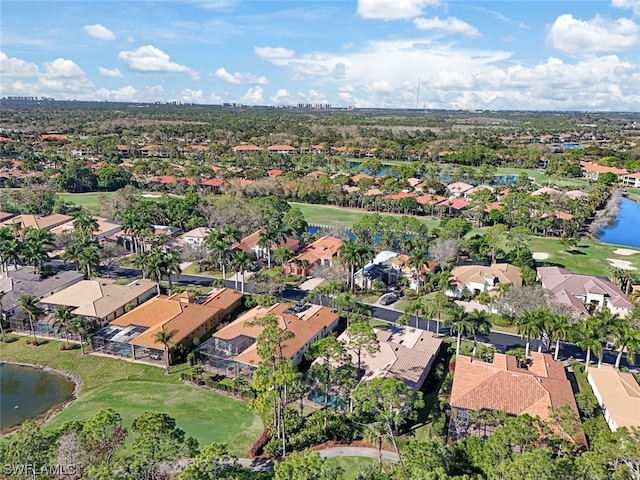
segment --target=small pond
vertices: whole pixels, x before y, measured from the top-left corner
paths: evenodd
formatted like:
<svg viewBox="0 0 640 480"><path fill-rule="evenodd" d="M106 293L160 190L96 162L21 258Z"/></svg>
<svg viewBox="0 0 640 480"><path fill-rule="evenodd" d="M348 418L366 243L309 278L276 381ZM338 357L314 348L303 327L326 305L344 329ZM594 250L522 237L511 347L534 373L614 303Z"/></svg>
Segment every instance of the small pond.
<svg viewBox="0 0 640 480"><path fill-rule="evenodd" d="M615 223L604 228L599 236L599 240L603 242L627 246L640 248L640 204L628 199L622 198L620 206L620 212Z"/></svg>
<svg viewBox="0 0 640 480"><path fill-rule="evenodd" d="M20 425L28 419L34 419L45 414L53 408L71 399L75 385L65 377L33 367L0 363L0 432Z"/></svg>

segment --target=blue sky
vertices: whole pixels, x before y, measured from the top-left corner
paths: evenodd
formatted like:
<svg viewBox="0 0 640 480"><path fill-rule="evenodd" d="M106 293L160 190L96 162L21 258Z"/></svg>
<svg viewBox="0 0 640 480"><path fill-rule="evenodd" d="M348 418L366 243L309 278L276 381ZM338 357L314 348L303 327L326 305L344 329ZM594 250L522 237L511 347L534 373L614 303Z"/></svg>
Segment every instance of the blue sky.
<svg viewBox="0 0 640 480"><path fill-rule="evenodd" d="M333 106L472 109L586 110L640 111L640 0L578 1L384 0L282 1L198 0L168 1L47 1L3 0L0 13L0 96L27 95L61 99L125 101L176 101L210 104L234 102L250 105L295 105L299 103L327 103Z"/></svg>

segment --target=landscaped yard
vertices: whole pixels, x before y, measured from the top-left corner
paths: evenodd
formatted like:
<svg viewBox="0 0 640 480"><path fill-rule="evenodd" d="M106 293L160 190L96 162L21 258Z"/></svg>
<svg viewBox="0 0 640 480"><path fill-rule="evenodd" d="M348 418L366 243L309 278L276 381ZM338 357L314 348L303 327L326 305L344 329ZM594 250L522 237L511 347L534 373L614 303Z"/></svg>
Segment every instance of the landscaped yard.
<svg viewBox="0 0 640 480"><path fill-rule="evenodd" d="M506 175L517 175L524 172L538 184L542 186L560 186L583 187L587 187L589 183L585 180L580 178L553 178L540 170L523 169L502 167L498 167L495 174L499 176Z"/></svg>
<svg viewBox="0 0 640 480"><path fill-rule="evenodd" d="M373 458L363 457L339 457L337 458L331 458L327 459L327 463L342 467L344 470L344 474L342 478L345 480L351 480L355 479L359 469L369 465L378 465L378 460ZM388 469L389 463L383 461L383 469Z"/></svg>
<svg viewBox="0 0 640 480"><path fill-rule="evenodd" d="M69 202L75 203L75 204L93 211L98 209L99 199L102 196L111 196L114 192L90 192L88 193L58 193L58 196L63 200Z"/></svg>
<svg viewBox="0 0 640 480"><path fill-rule="evenodd" d="M79 397L62 413L47 424L46 428L59 426L66 421L88 419L99 409L112 407L121 414L127 427L131 426L133 419L144 411L149 410L167 413L176 419L177 425L203 445L216 441L226 442L231 452L238 456L245 456L262 431L262 421L249 410L247 403L213 392L179 382L179 372L188 370L186 366L175 366L171 375L166 376L162 368L132 363L122 360L91 355L79 356L78 350L62 351L57 350L59 342L51 341L38 347L27 346L21 337L18 341L8 344L0 344L0 357L4 359L36 364L44 364L58 369L72 372L79 376L83 383Z"/></svg>

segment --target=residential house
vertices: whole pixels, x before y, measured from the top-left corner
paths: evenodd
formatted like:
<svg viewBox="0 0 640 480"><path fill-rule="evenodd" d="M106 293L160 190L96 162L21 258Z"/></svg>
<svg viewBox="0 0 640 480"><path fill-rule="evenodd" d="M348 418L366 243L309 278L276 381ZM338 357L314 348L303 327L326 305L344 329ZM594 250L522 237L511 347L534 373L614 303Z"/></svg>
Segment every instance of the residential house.
<svg viewBox="0 0 640 480"><path fill-rule="evenodd" d="M307 350L314 342L326 336L338 325L339 317L328 307L308 304L300 307L290 307L286 304L277 303L270 307L256 306L216 332L198 348L198 357L203 364L229 376L250 376L262 359L258 356L256 340L265 328L257 323L267 315L274 315L281 330L291 332L292 336L283 341L281 353L282 358L291 360L296 365L302 361Z"/></svg>
<svg viewBox="0 0 640 480"><path fill-rule="evenodd" d="M390 267L388 271L389 283L393 284L397 283L400 278L407 278L409 288L417 291L421 282L423 282L426 276L434 272L436 268L436 264L434 262L428 261L420 267L409 265L410 255L400 255L391 261Z"/></svg>
<svg viewBox="0 0 640 480"><path fill-rule="evenodd" d="M495 428L489 425L474 425L470 422L473 411L504 412L508 415L517 416L525 414L545 420L550 420L552 412L560 407L567 406L578 416L578 411L570 381L568 379L563 364L552 359L551 355L532 351L526 361L519 360L514 356L496 353L490 362L462 355L456 357L455 367L450 401L451 409L449 424L449 439L456 440L472 435L483 437L491 434ZM585 443L584 433L580 431L570 435L562 431L561 425L553 425L554 429L577 443Z"/></svg>
<svg viewBox="0 0 640 480"><path fill-rule="evenodd" d="M473 185L463 182L456 182L450 184L446 186L446 191L451 195L457 197L461 197L464 193L473 188Z"/></svg>
<svg viewBox="0 0 640 480"><path fill-rule="evenodd" d="M363 374L361 381L367 381L375 378L392 376L399 379L415 392L419 391L423 384L437 357L442 341L434 337L432 332L411 328L403 328L393 325L388 330L374 329L380 347L379 351L372 353L365 351L361 353L360 363ZM356 351L347 347L347 352L351 356L353 365L357 365L358 360ZM349 334L345 331L338 339L348 345Z"/></svg>
<svg viewBox="0 0 640 480"><path fill-rule="evenodd" d="M261 229L243 238L231 246L232 250L241 250L248 254L253 253L259 259L267 259L267 249L259 245L260 241L260 238L265 229ZM277 248L286 248L291 249L294 253L298 251L300 246L299 244L299 240L293 237L288 237L277 245L270 248L272 256L274 250Z"/></svg>
<svg viewBox="0 0 640 480"><path fill-rule="evenodd" d="M613 167L602 166L595 163L584 161L580 162L581 169L583 176L589 180L593 181L597 181L600 175L604 173L611 173L617 176L621 179L624 175L628 175L629 171L625 169L621 169Z"/></svg>
<svg viewBox="0 0 640 480"><path fill-rule="evenodd" d="M603 365L599 368L592 368L588 369L587 379L599 404L610 429L615 432L619 428L640 428L640 386L631 372L622 372L609 365Z"/></svg>
<svg viewBox="0 0 640 480"><path fill-rule="evenodd" d="M489 266L481 265L469 265L457 266L452 269L450 277L453 287L445 293L449 296L456 298L461 298L463 290L467 289L473 297L483 292L489 292L497 288L498 284L510 284L518 286L522 285L521 269L510 264L506 263L497 263Z"/></svg>
<svg viewBox="0 0 640 480"><path fill-rule="evenodd" d="M31 295L40 300L45 297L56 293L81 281L84 277L83 273L72 271L58 271L55 275L45 278L43 278L32 269L24 268L7 271L0 274L0 292L5 293L0 300L3 312L10 317L11 328L16 331L24 329L23 318L19 318L15 317L20 310L18 299L24 295Z"/></svg>
<svg viewBox="0 0 640 480"><path fill-rule="evenodd" d="M377 281L382 281L386 283L390 282L389 273L393 260L397 258L399 254L392 251L382 251L374 257L372 261L363 267L354 274L354 283L363 289L371 289L374 282Z"/></svg>
<svg viewBox="0 0 640 480"><path fill-rule="evenodd" d="M297 152L297 149L291 146L287 145L274 145L267 147L267 149L268 153L273 154L283 154L287 155L289 154L293 154Z"/></svg>
<svg viewBox="0 0 640 480"><path fill-rule="evenodd" d="M206 227L197 227L181 235L176 239L179 244L194 247L203 246L205 239L210 231L210 229Z"/></svg>
<svg viewBox="0 0 640 480"><path fill-rule="evenodd" d="M102 326L124 314L132 306L139 305L155 295L157 291L157 283L147 279L136 280L126 285L117 284L115 279L96 278L89 280L83 280L42 299L41 302L46 312L52 313L60 307L71 307L74 315L81 316L98 326Z"/></svg>
<svg viewBox="0 0 640 480"><path fill-rule="evenodd" d="M316 265L327 265L332 266L334 260L337 256L342 245L342 240L338 238L330 236L323 236L302 249L295 258L287 262L283 267L286 274L291 274L295 275L308 276L311 268Z"/></svg>
<svg viewBox="0 0 640 480"><path fill-rule="evenodd" d="M98 229L92 235L94 240L100 242L113 235L121 231L122 231L122 225L108 220L102 217L92 217L97 221ZM74 221L71 221L55 227L50 230L52 234L57 235L64 233L73 233L75 230Z"/></svg>
<svg viewBox="0 0 640 480"><path fill-rule="evenodd" d="M563 268L557 267L538 267L537 276L541 281L544 288L548 290L555 301L566 306L575 314L579 316L589 316L592 311L603 308L607 308L613 313L625 317L632 308L632 304L618 286L605 277L575 274Z"/></svg>
<svg viewBox="0 0 640 480"><path fill-rule="evenodd" d="M73 220L73 217L61 214L53 214L45 216L32 215L28 214L21 214L8 219L1 223L0 226L10 226L15 225L20 231L28 227L39 229L43 229L50 230L58 226L69 222Z"/></svg>
<svg viewBox="0 0 640 480"><path fill-rule="evenodd" d="M242 145L236 146L232 149L234 153L250 154L251 153L264 151L261 147L256 146L256 145L249 144L247 145Z"/></svg>
<svg viewBox="0 0 640 480"><path fill-rule="evenodd" d="M14 214L6 212L0 212L0 223L4 222L15 216Z"/></svg>
<svg viewBox="0 0 640 480"><path fill-rule="evenodd" d="M621 175L621 181L622 185L635 188L640 188L640 172L636 172L638 173L629 173Z"/></svg>
<svg viewBox="0 0 640 480"><path fill-rule="evenodd" d="M196 304L193 294L186 292L169 296L157 296L114 320L91 337L92 348L98 352L131 358L132 360L164 362L164 346L156 340L156 334L162 330L172 333L171 344L169 351L169 364L176 360L178 350L192 348L195 339L205 339L223 321L227 319L240 306L242 295L230 289L224 288L213 292L203 301Z"/></svg>

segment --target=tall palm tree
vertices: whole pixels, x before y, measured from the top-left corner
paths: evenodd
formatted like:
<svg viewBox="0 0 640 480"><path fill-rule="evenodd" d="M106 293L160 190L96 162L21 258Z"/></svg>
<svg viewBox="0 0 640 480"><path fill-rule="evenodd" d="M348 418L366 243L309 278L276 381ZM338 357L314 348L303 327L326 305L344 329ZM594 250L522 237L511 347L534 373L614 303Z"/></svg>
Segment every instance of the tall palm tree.
<svg viewBox="0 0 640 480"><path fill-rule="evenodd" d="M595 312L592 316L593 321L596 323L596 327L601 335L601 342L603 346L609 341L613 339L617 328L621 320L619 316L613 313L606 307L602 307ZM602 364L604 352L604 348L602 348L598 357L598 369Z"/></svg>
<svg viewBox="0 0 640 480"><path fill-rule="evenodd" d="M448 297L441 292L437 292L428 299L429 307L429 316L434 316L436 320L436 336L440 336L440 328L442 320L442 315L451 305L449 297Z"/></svg>
<svg viewBox="0 0 640 480"><path fill-rule="evenodd" d="M6 292L2 291L0 291L0 332L1 338L4 343L5 339L5 333L4 329L5 315L4 306L3 308L2 300Z"/></svg>
<svg viewBox="0 0 640 480"><path fill-rule="evenodd" d="M558 359L560 344L561 341L565 341L570 339L574 332L576 327L571 321L570 315L555 314L549 317L548 329L552 340L555 339L556 343L554 355L554 360Z"/></svg>
<svg viewBox="0 0 640 480"><path fill-rule="evenodd" d="M214 228L209 231L204 240L204 241L212 256L212 260L219 266L223 274L223 279L226 279L226 263L232 254L229 246L222 231Z"/></svg>
<svg viewBox="0 0 640 480"><path fill-rule="evenodd" d="M460 354L461 340L463 335L465 336L471 332L472 324L469 318L469 315L462 306L456 306L451 309L451 317L450 322L452 326L451 331L457 333L456 350L456 356Z"/></svg>
<svg viewBox="0 0 640 480"><path fill-rule="evenodd" d="M169 350L172 345L173 347L172 340L177 332L177 330L169 331L164 328L155 334L154 335L154 342L162 344L164 348L165 366L167 376L169 373Z"/></svg>
<svg viewBox="0 0 640 480"><path fill-rule="evenodd" d="M165 264L166 275L167 275L169 289L173 288L172 287L172 282L171 275L175 274L178 278L182 272L179 259L173 251L168 253L163 253L164 260Z"/></svg>
<svg viewBox="0 0 640 480"><path fill-rule="evenodd" d="M79 259L81 255L82 248L83 248L80 242L73 242L67 246L61 256L62 260L66 263L73 263L77 272L79 269Z"/></svg>
<svg viewBox="0 0 640 480"><path fill-rule="evenodd" d="M577 343L578 346L586 351L585 368L588 369L590 365L591 353L593 352L599 357L603 350L603 337L602 332L599 331L599 326L597 321L591 317L581 321L578 325L578 335L580 339Z"/></svg>
<svg viewBox="0 0 640 480"><path fill-rule="evenodd" d="M622 355L625 350L627 351L627 361L634 366L636 353L640 352L640 331L632 325L629 321L623 320L617 324L614 332L615 340L615 345L618 350L618 352L615 363L615 368L619 368Z"/></svg>
<svg viewBox="0 0 640 480"><path fill-rule="evenodd" d="M408 303L405 309L405 312L409 317L413 314L415 318L415 328L419 328L419 320L420 316L424 315L429 313L428 306L422 298L417 298Z"/></svg>
<svg viewBox="0 0 640 480"><path fill-rule="evenodd" d="M69 325L69 330L77 333L80 338L81 355L84 355L84 341L86 340L89 333L89 329L84 319L79 316L75 316L71 321Z"/></svg>
<svg viewBox="0 0 640 480"><path fill-rule="evenodd" d="M25 294L18 298L18 304L26 314L30 324L31 331L33 335L34 342L37 346L38 343L35 332L34 324L37 320L39 316L43 311L38 305L39 299L34 296L29 294Z"/></svg>
<svg viewBox="0 0 640 480"><path fill-rule="evenodd" d="M234 254L231 259L231 264L236 273L236 290L238 289L237 276L239 271L241 276L241 293L244 294L245 290L245 274L246 270L250 269L253 264L252 258L245 252L241 250L237 250Z"/></svg>
<svg viewBox="0 0 640 480"><path fill-rule="evenodd" d="M542 332L541 316L539 310L533 311L528 311L526 309L516 321L516 326L518 334L520 334L522 338L526 340L525 351L525 356L529 356L531 338L537 338Z"/></svg>
<svg viewBox="0 0 640 480"><path fill-rule="evenodd" d="M167 273L165 258L164 259L165 254L160 248L156 247L146 255L146 261L142 269L147 272L146 273L147 278L156 282L158 295L161 293L161 280Z"/></svg>
<svg viewBox="0 0 640 480"><path fill-rule="evenodd" d="M473 333L474 341L472 355L475 356L477 351L477 339L478 335L490 333L492 325L490 320L489 315L486 311L482 310L474 310L469 316L470 328L472 335Z"/></svg>
<svg viewBox="0 0 640 480"><path fill-rule="evenodd" d="M84 247L79 253L78 261L85 272L87 278L91 278L91 276L95 268L96 270L100 263L100 259L98 250L98 246L94 242Z"/></svg>
<svg viewBox="0 0 640 480"><path fill-rule="evenodd" d="M278 265L282 265L295 256L295 254L292 249L285 247L279 247L274 250L273 255L274 262Z"/></svg>
<svg viewBox="0 0 640 480"><path fill-rule="evenodd" d="M55 319L53 323L53 327L58 334L62 330L64 330L66 343L67 348L69 345L69 338L68 333L71 328L71 324L74 318L71 307L65 306L60 306L56 311L54 315Z"/></svg>
<svg viewBox="0 0 640 480"><path fill-rule="evenodd" d="M341 310L345 312L346 316L347 324L347 328L349 327L350 321L351 310L351 306L357 304L357 299L352 293L348 292L344 292L336 296L336 306Z"/></svg>
<svg viewBox="0 0 640 480"><path fill-rule="evenodd" d="M350 275L350 288L353 292L354 286L354 281L355 267L358 261L358 246L353 240L349 239L349 240L344 241L339 249L338 254L339 258L341 262L349 267Z"/></svg>

